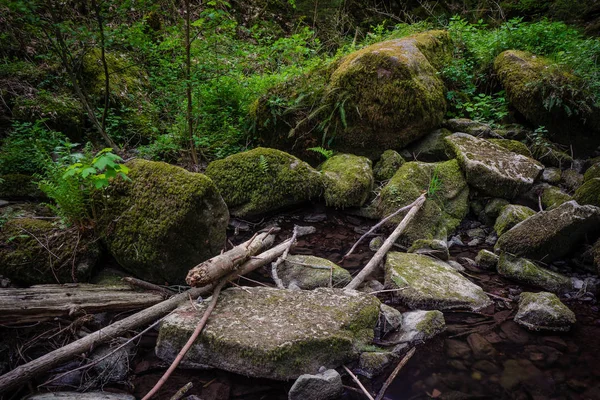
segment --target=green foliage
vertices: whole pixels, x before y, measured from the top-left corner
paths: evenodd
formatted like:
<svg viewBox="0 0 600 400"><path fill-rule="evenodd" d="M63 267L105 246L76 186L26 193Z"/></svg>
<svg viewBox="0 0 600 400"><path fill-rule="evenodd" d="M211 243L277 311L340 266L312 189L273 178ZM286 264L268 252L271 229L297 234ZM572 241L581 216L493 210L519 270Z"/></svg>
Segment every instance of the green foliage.
<svg viewBox="0 0 600 400"><path fill-rule="evenodd" d="M263 174L267 174L269 171L269 165L268 161L264 155L260 155L259 160L259 167L260 169Z"/></svg>
<svg viewBox="0 0 600 400"><path fill-rule="evenodd" d="M327 160L331 158L332 157L334 153L333 150L326 149L322 147L319 146L317 147L308 148L307 150L312 151L321 155Z"/></svg>
<svg viewBox="0 0 600 400"><path fill-rule="evenodd" d="M93 225L96 219L96 213L94 197L97 193L101 194L110 184L111 180L119 178L127 180L128 168L124 165L118 163L123 160L113 153L111 148L106 148L100 151L93 157L88 147L83 153L71 153L71 149L76 145L65 143L63 147L56 148L59 155L57 162L49 161L44 175L39 175L38 186L56 204L51 206L66 224L81 226Z"/></svg>
<svg viewBox="0 0 600 400"><path fill-rule="evenodd" d="M440 190L442 186L442 182L438 172L438 167L436 166L433 171L430 179L427 191L427 196L430 198L434 197L439 190Z"/></svg>

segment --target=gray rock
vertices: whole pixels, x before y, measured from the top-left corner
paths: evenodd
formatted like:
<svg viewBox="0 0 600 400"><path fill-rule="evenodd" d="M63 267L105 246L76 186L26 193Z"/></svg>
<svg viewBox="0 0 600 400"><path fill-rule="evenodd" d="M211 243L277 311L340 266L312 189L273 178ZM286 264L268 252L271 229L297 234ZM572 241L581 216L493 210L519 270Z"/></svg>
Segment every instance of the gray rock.
<svg viewBox="0 0 600 400"><path fill-rule="evenodd" d="M351 290L320 288L310 291L291 291L262 287L229 288L221 293L215 309L200 336L183 359L181 366L195 368L213 367L249 376L283 380L294 379L305 373L316 373L320 366L334 368L358 358L362 348L373 340L375 327L379 316L380 303L377 297ZM207 306L207 301L203 301L195 310L191 304L184 304L162 322L156 348L156 355L167 362L171 362L192 333Z"/></svg>
<svg viewBox="0 0 600 400"><path fill-rule="evenodd" d="M476 256L475 261L478 266L483 269L490 270L495 270L497 266L499 260L499 256L495 254L490 251L484 249L479 251L478 255Z"/></svg>
<svg viewBox="0 0 600 400"><path fill-rule="evenodd" d="M450 248L454 246L464 246L464 244L461 239L460 236L456 235L456 236L451 237L449 241L448 242L448 248Z"/></svg>
<svg viewBox="0 0 600 400"><path fill-rule="evenodd" d="M372 238L370 242L369 243L369 249L372 251L376 252L383 244L385 240L382 236L377 236L373 238Z"/></svg>
<svg viewBox="0 0 600 400"><path fill-rule="evenodd" d="M484 139L480 139L464 133L456 133L445 138L449 149L457 158L466 176L467 182L473 187L488 195L510 199L529 189L543 169L541 164L532 159L509 151Z"/></svg>
<svg viewBox="0 0 600 400"><path fill-rule="evenodd" d="M550 184L558 184L561 180L561 170L558 168L549 167L549 168L544 169L543 173L541 178L543 182L546 182Z"/></svg>
<svg viewBox="0 0 600 400"><path fill-rule="evenodd" d="M541 202L543 207L548 211L553 209L569 201L574 200L571 196L563 192L559 187L552 186L542 188L541 198Z"/></svg>
<svg viewBox="0 0 600 400"><path fill-rule="evenodd" d="M453 132L463 132L475 136L482 137L486 137L490 135L492 131L490 125L477 121L465 118L457 118L444 121L444 126Z"/></svg>
<svg viewBox="0 0 600 400"><path fill-rule="evenodd" d="M395 330L399 329L402 325L403 317L402 313L394 308L389 306L382 303L380 306L380 314L378 326L378 330L380 333L380 337L382 337L388 333Z"/></svg>
<svg viewBox="0 0 600 400"><path fill-rule="evenodd" d="M507 231L519 223L537 213L528 207L520 205L515 205L509 204L503 208L500 214L496 220L494 225L494 229L496 233L500 236Z"/></svg>
<svg viewBox="0 0 600 400"><path fill-rule="evenodd" d="M562 172L561 181L564 186L569 190L567 191L574 192L582 184L584 180L584 176L573 169L568 169Z"/></svg>
<svg viewBox="0 0 600 400"><path fill-rule="evenodd" d="M563 304L555 294L546 292L535 293L525 292L521 294L519 302L519 309L513 321L532 330L568 331L576 321L575 315L568 307Z"/></svg>
<svg viewBox="0 0 600 400"><path fill-rule="evenodd" d="M484 229L482 228L474 228L467 230L466 234L469 238L476 239L481 239L486 237L487 235Z"/></svg>
<svg viewBox="0 0 600 400"><path fill-rule="evenodd" d="M407 151L411 157L415 160L427 162L435 162L448 160L448 157L446 153L444 138L452 134L450 130L442 128L435 130L407 148Z"/></svg>
<svg viewBox="0 0 600 400"><path fill-rule="evenodd" d="M126 394L121 394L106 392L89 392L85 393L77 392L54 392L50 393L35 394L25 397L24 400L135 400L134 396Z"/></svg>
<svg viewBox="0 0 600 400"><path fill-rule="evenodd" d="M413 309L436 309L440 310L457 309L468 309L472 311L477 311L488 306L491 302L482 289L465 278L445 262L433 259L423 255L394 252L389 252L385 265L385 287L402 289L397 292L396 297Z"/></svg>
<svg viewBox="0 0 600 400"><path fill-rule="evenodd" d="M600 209L591 205L581 206L574 201L569 201L552 210L537 213L512 228L501 236L495 246L495 252L505 252L536 260L542 260L547 263L552 261L569 253L574 246L582 241L586 235L600 228Z"/></svg>
<svg viewBox="0 0 600 400"><path fill-rule="evenodd" d="M506 199L500 198L492 198L485 206L484 211L485 217L488 221L492 222L496 220L499 215L504 207L510 204Z"/></svg>
<svg viewBox="0 0 600 400"><path fill-rule="evenodd" d="M346 283L350 282L352 278L349 272L330 261L322 258L308 255L289 255L283 263L278 266L277 274L287 288L292 282L301 289L308 290L314 289L318 287L329 287L331 282L333 287L343 287Z"/></svg>
<svg viewBox="0 0 600 400"><path fill-rule="evenodd" d="M405 343L411 346L422 343L445 331L446 327L444 317L442 312L436 310L426 311L419 310L410 312L403 313L402 326L398 331L391 334L386 337L386 342L390 342L396 344L401 344Z"/></svg>
<svg viewBox="0 0 600 400"><path fill-rule="evenodd" d="M374 178L370 160L368 158L349 154L340 154L332 157L325 161L320 167L323 180L325 201L327 205L338 208L359 207L365 203L373 188L374 182Z"/></svg>
<svg viewBox="0 0 600 400"><path fill-rule="evenodd" d="M390 352L365 352L360 355L359 362L359 369L357 372L371 379L382 373L385 369L395 358L395 354Z"/></svg>
<svg viewBox="0 0 600 400"><path fill-rule="evenodd" d="M518 282L536 286L549 291L556 292L564 292L572 289L572 281L567 277L560 274L538 266L531 261L523 258L520 258L504 253L500 256L497 268L499 274L507 278L512 279Z"/></svg>
<svg viewBox="0 0 600 400"><path fill-rule="evenodd" d="M448 260L447 263L454 269L459 272L463 272L467 269L464 269L466 268L456 261L452 260Z"/></svg>
<svg viewBox="0 0 600 400"><path fill-rule="evenodd" d="M288 394L288 400L334 400L339 398L343 392L342 380L340 375L335 369L329 369L315 375L304 374L297 378Z"/></svg>
<svg viewBox="0 0 600 400"><path fill-rule="evenodd" d="M129 362L133 356L135 351L133 342L118 350L114 351L114 348L121 345L127 340L122 338L112 345L114 346L103 346L94 351L91 357L93 361L101 359L113 351L115 352L93 366L93 370L96 372L98 381L104 383L124 381L128 375L130 367Z"/></svg>
<svg viewBox="0 0 600 400"><path fill-rule="evenodd" d="M413 243L411 247L407 251L408 253L412 253L430 256L441 260L446 261L449 259L449 254L447 242L445 240L433 239L419 239Z"/></svg>
<svg viewBox="0 0 600 400"><path fill-rule="evenodd" d="M484 243L490 246L494 246L496 243L498 239L498 235L494 232L487 236Z"/></svg>

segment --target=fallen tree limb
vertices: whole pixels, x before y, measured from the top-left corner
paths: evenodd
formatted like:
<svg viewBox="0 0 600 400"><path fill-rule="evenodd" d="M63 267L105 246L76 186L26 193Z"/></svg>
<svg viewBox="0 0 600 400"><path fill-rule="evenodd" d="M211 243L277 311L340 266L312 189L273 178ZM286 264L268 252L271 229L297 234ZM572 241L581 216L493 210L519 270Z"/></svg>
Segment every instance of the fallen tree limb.
<svg viewBox="0 0 600 400"><path fill-rule="evenodd" d="M272 230L267 231L254 236L249 240L221 254L203 262L192 268L187 274L186 281L190 286L197 287L205 285L217 280L231 272L246 261L252 256L272 246L274 241L274 235L270 235Z"/></svg>
<svg viewBox="0 0 600 400"><path fill-rule="evenodd" d="M374 400L374 399L357 377L351 370L344 365L342 365L345 370L358 385L362 391L365 396L370 400Z"/></svg>
<svg viewBox="0 0 600 400"><path fill-rule="evenodd" d="M275 283L279 289L286 289L282 281L278 276L277 270L280 264L284 262L288 254L290 249L294 244L297 237L297 225L294 228L293 234L289 242L288 246L280 257L276 261L272 263L272 277Z"/></svg>
<svg viewBox="0 0 600 400"><path fill-rule="evenodd" d="M352 289L357 289L367 276L372 273L382 260L398 238L402 234L421 207L427 198L425 193L420 196L417 199L413 204L411 208L404 218L371 259L367 265L361 270L345 288Z"/></svg>
<svg viewBox="0 0 600 400"><path fill-rule="evenodd" d="M196 298L210 293L217 284L213 283L204 287L194 288L174 296L169 299L112 324L85 337L18 367L0 377L0 394L17 387L29 381L39 374L45 372L79 354L87 352L94 348L126 333L131 330L151 323L169 313L181 303L191 298ZM227 276L226 280L233 280L273 261L283 253L288 246L289 239L241 265L238 269ZM298 237L313 233L317 230L312 227L298 227Z"/></svg>
<svg viewBox="0 0 600 400"><path fill-rule="evenodd" d="M416 349L417 348L413 347L408 352L402 359L384 383L376 397L375 400L382 400L388 388L395 379L397 375L400 371L402 369L415 353Z"/></svg>

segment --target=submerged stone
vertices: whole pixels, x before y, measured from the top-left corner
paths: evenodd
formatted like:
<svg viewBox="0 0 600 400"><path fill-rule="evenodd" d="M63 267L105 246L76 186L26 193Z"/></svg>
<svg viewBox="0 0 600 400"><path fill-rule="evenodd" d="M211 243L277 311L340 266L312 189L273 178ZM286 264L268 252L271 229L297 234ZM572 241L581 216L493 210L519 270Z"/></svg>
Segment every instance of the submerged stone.
<svg viewBox="0 0 600 400"><path fill-rule="evenodd" d="M569 253L573 247L581 242L587 234L600 229L600 208L588 205L582 206L574 201L569 201L551 210L536 213L500 236L495 246L496 252L506 252L518 256L546 262L550 262Z"/></svg>
<svg viewBox="0 0 600 400"><path fill-rule="evenodd" d="M563 304L555 294L546 292L533 293L529 292L523 292L520 296L518 311L514 319L517 323L533 330L568 331L576 321L575 315L568 307Z"/></svg>
<svg viewBox="0 0 600 400"><path fill-rule="evenodd" d="M323 180L324 190L324 197L327 205L338 208L359 207L363 205L369 196L373 188L374 180L373 172L371 168L371 161L365 157L356 156L349 154L340 154L332 157L323 163L320 168Z"/></svg>
<svg viewBox="0 0 600 400"><path fill-rule="evenodd" d="M343 393L343 388L341 376L335 369L329 369L314 375L306 374L302 375L295 381L288 394L288 400L334 400L339 398Z"/></svg>
<svg viewBox="0 0 600 400"><path fill-rule="evenodd" d="M524 156L507 150L486 140L463 133L456 133L445 138L449 151L455 155L465 173L467 182L472 186L485 194L492 196L511 199L531 188L535 180L543 170L543 166L534 160Z"/></svg>
<svg viewBox="0 0 600 400"><path fill-rule="evenodd" d="M345 269L326 259L308 255L289 255L284 262L278 267L277 274L287 288L292 283L301 289L307 290L314 289L318 287L326 287L331 285L334 287L341 287L350 282L352 278L349 272Z"/></svg>
<svg viewBox="0 0 600 400"><path fill-rule="evenodd" d="M317 372L321 366L334 368L357 358L363 348L373 340L375 327L378 319L380 302L376 297L351 290L320 288L310 291L292 291L261 287L233 288L223 291L212 314L200 336L183 359L182 366L193 368L214 367L248 376L283 380L294 379L303 374ZM171 362L188 339L202 316L208 302L204 300L195 310L191 304L184 304L162 322L156 349L157 356L167 362Z"/></svg>
<svg viewBox="0 0 600 400"><path fill-rule="evenodd" d="M520 258L504 253L499 258L497 269L500 275L518 282L539 287L546 290L558 293L570 290L573 286L571 279L563 275L538 266L531 261L524 258Z"/></svg>
<svg viewBox="0 0 600 400"><path fill-rule="evenodd" d="M252 150L232 155L223 159L211 162L206 169L206 175L212 179L218 188L232 215L241 217L259 215L288 206L303 203L321 195L322 189L322 179L320 174L306 163L291 155L278 150L258 147Z"/></svg>
<svg viewBox="0 0 600 400"><path fill-rule="evenodd" d="M380 181L385 181L391 179L396 172L405 162L404 158L397 152L393 150L386 150L381 156L379 160L375 165L373 169L375 180Z"/></svg>
<svg viewBox="0 0 600 400"><path fill-rule="evenodd" d="M481 288L471 282L446 263L423 255L394 252L389 252L387 256L385 267L385 285L391 289L401 289L396 292L397 298L411 308L416 309L420 308L433 310L466 309L473 311L478 311L492 304Z"/></svg>
<svg viewBox="0 0 600 400"><path fill-rule="evenodd" d="M511 205L504 206L494 225L494 229L498 236L509 230L513 227L536 213L536 212L528 207L519 205Z"/></svg>

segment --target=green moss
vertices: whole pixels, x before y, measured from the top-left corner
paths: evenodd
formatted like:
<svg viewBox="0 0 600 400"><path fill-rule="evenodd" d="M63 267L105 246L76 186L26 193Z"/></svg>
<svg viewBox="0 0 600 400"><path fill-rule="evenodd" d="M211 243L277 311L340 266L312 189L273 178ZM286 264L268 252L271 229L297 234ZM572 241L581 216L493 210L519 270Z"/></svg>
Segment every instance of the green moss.
<svg viewBox="0 0 600 400"><path fill-rule="evenodd" d="M503 208L494 225L494 230L499 236L513 227L536 213L535 211L527 207L518 205L508 205Z"/></svg>
<svg viewBox="0 0 600 400"><path fill-rule="evenodd" d="M22 174L7 174L5 175L0 175L0 198L5 199L18 198L41 198L45 197L44 195L33 181L33 176Z"/></svg>
<svg viewBox="0 0 600 400"><path fill-rule="evenodd" d="M572 285L571 280L567 277L562 275L538 266L529 260L522 258L515 257L506 253L501 253L497 268L500 275L514 280L518 282L532 285L554 292L560 292L572 289Z"/></svg>
<svg viewBox="0 0 600 400"><path fill-rule="evenodd" d="M431 239L440 238L445 239L448 234L457 227L468 212L468 187L456 160L445 161L447 162L435 163L410 162L403 165L385 187L381 191L377 210L381 217L386 216L398 209L411 203L424 191L428 189L431 180L435 171L441 184L440 188L432 197L428 198L400 240L409 246L417 239ZM397 224L402 220L403 214L390 220L390 224Z"/></svg>
<svg viewBox="0 0 600 400"><path fill-rule="evenodd" d="M213 182L204 175L185 171L181 168L164 163L141 160L136 160L129 163L131 181L117 181L109 188L104 212L100 219L99 226L104 241L121 266L144 279L160 283L168 282L172 283L183 282L189 268L217 254L221 249L225 241L228 216L227 209Z"/></svg>
<svg viewBox="0 0 600 400"><path fill-rule="evenodd" d="M286 287L292 282L295 282L300 289L309 290L319 287L328 287L331 279L332 287L344 287L352 278L349 272L330 261L322 258L306 255L289 255L286 259L283 265L278 268L278 275ZM311 265L317 267L312 269Z"/></svg>
<svg viewBox="0 0 600 400"><path fill-rule="evenodd" d="M594 164L585 172L584 177L584 182L586 182L594 178L600 178L600 163L595 163L597 164Z"/></svg>
<svg viewBox="0 0 600 400"><path fill-rule="evenodd" d="M577 189L575 193L574 198L579 204L590 204L595 206L600 207L600 178L593 178L588 180L581 186Z"/></svg>
<svg viewBox="0 0 600 400"><path fill-rule="evenodd" d="M561 191L558 187L552 186L543 189L541 197L542 204L546 210L550 210L559 206L562 204L572 200L572 197L565 193Z"/></svg>
<svg viewBox="0 0 600 400"><path fill-rule="evenodd" d="M426 313L425 314L423 319L416 324L416 329L424 334L426 338L430 338L434 336L445 328L445 324L442 313L438 311L433 310Z"/></svg>
<svg viewBox="0 0 600 400"><path fill-rule="evenodd" d="M327 205L338 208L355 207L359 207L363 205L369 196L373 188L374 181L373 172L371 168L371 161L365 157L361 157L348 154L341 154L332 157L323 163L319 168L322 174L324 189L324 197Z"/></svg>
<svg viewBox="0 0 600 400"><path fill-rule="evenodd" d="M373 169L375 180L380 181L385 181L391 179L396 172L405 162L405 161L400 154L393 150L386 150L381 156L379 160L375 165Z"/></svg>
<svg viewBox="0 0 600 400"><path fill-rule="evenodd" d="M238 216L249 216L258 215L284 207L301 203L317 197L322 193L322 183L320 174L304 162L293 156L278 150L260 147L243 153L239 153L210 163L206 170L206 174L214 181L220 191L232 214Z"/></svg>
<svg viewBox="0 0 600 400"><path fill-rule="evenodd" d="M516 140L502 139L486 139L489 141L504 148L509 151L526 156L527 157L532 157L532 154L528 147L523 143Z"/></svg>
<svg viewBox="0 0 600 400"><path fill-rule="evenodd" d="M29 285L36 284L79 282L87 281L100 255L100 249L96 240L90 232L80 232L75 229L65 229L55 226L50 221L30 218L12 219L5 223L0 234L0 274L20 283Z"/></svg>

